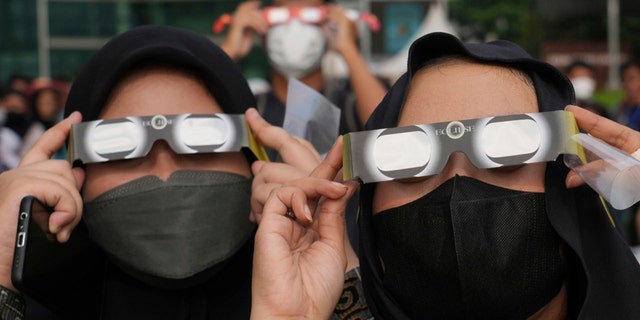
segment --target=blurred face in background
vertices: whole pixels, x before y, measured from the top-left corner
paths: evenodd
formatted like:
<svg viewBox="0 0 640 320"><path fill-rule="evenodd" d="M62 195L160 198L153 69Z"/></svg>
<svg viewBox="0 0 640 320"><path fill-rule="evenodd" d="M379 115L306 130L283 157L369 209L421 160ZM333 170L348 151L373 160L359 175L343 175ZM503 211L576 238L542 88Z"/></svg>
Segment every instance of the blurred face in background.
<svg viewBox="0 0 640 320"><path fill-rule="evenodd" d="M38 93L34 102L34 106L35 110L38 114L41 119L47 121L51 121L55 119L58 114L61 110L62 106L60 96L56 90L52 89L42 89L42 91Z"/></svg>
<svg viewBox="0 0 640 320"><path fill-rule="evenodd" d="M26 97L18 93L10 93L0 100L0 106L6 110L10 112L19 113L25 113L29 112L29 105Z"/></svg>
<svg viewBox="0 0 640 320"><path fill-rule="evenodd" d="M574 87L575 94L577 99L582 100L587 100L591 99L595 91L597 84L595 79L595 75L592 69L582 65L578 65L571 69L571 70L567 75L571 82Z"/></svg>
<svg viewBox="0 0 640 320"><path fill-rule="evenodd" d="M625 102L635 104L640 103L640 67L633 65L624 70L622 74L621 74L623 89L625 93Z"/></svg>
<svg viewBox="0 0 640 320"><path fill-rule="evenodd" d="M300 79L321 69L321 64L327 45L327 39L321 25L302 20L294 14L288 21L271 25L265 37L265 45L270 65L276 72L287 78L290 77ZM315 7L323 5L324 1L320 0L277 0L273 2L273 6L296 7Z"/></svg>
<svg viewBox="0 0 640 320"><path fill-rule="evenodd" d="M272 3L273 6L320 6L324 4L324 0L274 0Z"/></svg>

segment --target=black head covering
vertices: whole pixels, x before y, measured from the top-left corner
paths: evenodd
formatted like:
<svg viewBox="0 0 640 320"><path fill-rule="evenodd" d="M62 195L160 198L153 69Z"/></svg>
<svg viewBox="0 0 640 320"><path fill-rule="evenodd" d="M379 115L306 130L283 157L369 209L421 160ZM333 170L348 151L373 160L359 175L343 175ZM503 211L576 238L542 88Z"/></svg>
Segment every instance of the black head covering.
<svg viewBox="0 0 640 320"><path fill-rule="evenodd" d="M134 28L113 38L93 56L75 78L65 106L65 116L77 110L82 113L84 122L97 119L112 91L119 81L139 64L154 63L174 66L197 73L225 113L238 114L255 105L255 101L246 81L237 65L216 45L206 37L195 32L168 26L144 26ZM125 274L112 264L103 262L103 256L96 258L100 266L82 269L90 274L84 275L79 288L65 284L65 294L56 293L65 301L55 300L54 305L73 314L62 317L69 319L248 319L250 311L251 275L251 261L253 254L253 241L249 240L242 249L230 257L224 269L203 285L181 290L166 290L147 286ZM97 282L96 287L84 288ZM73 273L73 279L79 277Z"/></svg>
<svg viewBox="0 0 640 320"><path fill-rule="evenodd" d="M545 178L546 207L549 220L568 248L564 254L568 264L569 318L599 318L640 319L640 266L622 236L612 223L611 216L604 210L600 197L587 187L566 190L564 182L568 170L560 158L554 162L548 163ZM575 95L570 82L560 71L548 64L534 59L521 48L509 41L496 41L488 43L464 43L452 35L444 33L434 33L423 36L414 42L409 50L408 71L394 85L376 109L366 124L366 130L396 127L412 75L424 64L434 59L447 56L462 56L481 62L502 64L519 70L530 76L533 81L540 111L562 110L566 105L575 103ZM372 202L374 183L361 186L360 197L360 259L363 281L368 304L377 319L409 319L382 285L384 273L380 264L372 221Z"/></svg>
<svg viewBox="0 0 640 320"><path fill-rule="evenodd" d="M255 100L242 73L236 64L215 44L203 35L188 30L167 26L141 26L113 38L97 52L77 75L70 90L65 109L65 116L77 110L83 114L83 121L96 120L115 85L131 70L141 63L159 63L180 67L197 73L225 113L238 114L255 105Z"/></svg>

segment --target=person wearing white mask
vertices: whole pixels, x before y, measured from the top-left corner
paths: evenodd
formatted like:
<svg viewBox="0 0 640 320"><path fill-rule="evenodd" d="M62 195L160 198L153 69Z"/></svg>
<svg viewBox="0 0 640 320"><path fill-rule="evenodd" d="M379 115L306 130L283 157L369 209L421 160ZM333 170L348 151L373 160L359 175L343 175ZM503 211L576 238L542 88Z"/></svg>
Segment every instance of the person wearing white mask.
<svg viewBox="0 0 640 320"><path fill-rule="evenodd" d="M338 133L342 134L362 130L370 115L387 92L389 86L371 72L358 47L355 18L370 23L369 28L375 29L370 16L347 9L335 4L335 0L272 0L263 6L261 1L249 0L239 4L234 13L221 16L213 26L214 32L221 32L228 23L225 40L219 45L234 61L239 61L248 55L256 42L256 36L260 39L271 67L268 90L260 92L255 91L257 108L265 120L274 126L283 127L285 115L289 77L295 78L308 87L323 94L327 99L341 110ZM330 49L342 57L348 69L348 78L330 76L328 70L323 69L322 59ZM358 248L357 226L355 225L357 200L349 203L348 222L348 234L354 248ZM272 172L266 176L277 176L281 174L292 174L287 170L283 172L279 162L265 163L258 162L263 166L256 167L255 171ZM267 151L272 159L274 154L271 149ZM312 145L316 149L320 149L318 145ZM302 175L308 175L310 171Z"/></svg>
<svg viewBox="0 0 640 320"><path fill-rule="evenodd" d="M575 60L569 64L565 70L565 73L573 85L576 97L577 105L589 110L603 117L610 118L609 113L605 107L593 100L593 96L597 88L596 73L595 68L590 64L582 60Z"/></svg>
<svg viewBox="0 0 640 320"><path fill-rule="evenodd" d="M273 0L269 6L263 7L260 1L250 0L240 4L232 15L227 15L229 27L221 47L233 60L240 61L252 50L255 35L260 36L271 68L268 93L258 95L258 108L268 122L281 127L284 117L289 76L295 78L311 88L324 94L328 99L342 110L340 133L360 130L375 107L387 91L385 84L373 74L360 53L357 43L356 25L346 9L334 4L332 0ZM322 68L322 62L328 50L332 50L341 55L349 70L348 80L341 82L329 78Z"/></svg>

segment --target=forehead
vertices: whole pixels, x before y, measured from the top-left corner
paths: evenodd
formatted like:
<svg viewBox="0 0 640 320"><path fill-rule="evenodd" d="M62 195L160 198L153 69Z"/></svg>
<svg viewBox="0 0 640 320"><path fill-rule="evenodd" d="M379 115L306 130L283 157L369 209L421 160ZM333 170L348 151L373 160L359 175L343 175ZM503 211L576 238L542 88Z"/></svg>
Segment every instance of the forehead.
<svg viewBox="0 0 640 320"><path fill-rule="evenodd" d="M25 104L27 103L27 101L25 97L17 93L8 93L4 98L0 99L1 100L6 103Z"/></svg>
<svg viewBox="0 0 640 320"><path fill-rule="evenodd" d="M134 71L126 76L114 87L108 100L99 118L108 119L122 118L130 116L146 116L160 114L167 114L190 113L196 114L217 113L223 113L222 109L199 78L186 70L161 66Z"/></svg>
<svg viewBox="0 0 640 320"><path fill-rule="evenodd" d="M534 87L524 74L506 67L479 63L465 60L456 59L440 62L423 68L416 72L412 78L402 111L400 115L398 126L427 123L442 122L495 116L539 112Z"/></svg>
<svg viewBox="0 0 640 320"><path fill-rule="evenodd" d="M570 77L585 76L592 76L593 72L592 70L584 66L577 66L573 68L572 68L569 75Z"/></svg>

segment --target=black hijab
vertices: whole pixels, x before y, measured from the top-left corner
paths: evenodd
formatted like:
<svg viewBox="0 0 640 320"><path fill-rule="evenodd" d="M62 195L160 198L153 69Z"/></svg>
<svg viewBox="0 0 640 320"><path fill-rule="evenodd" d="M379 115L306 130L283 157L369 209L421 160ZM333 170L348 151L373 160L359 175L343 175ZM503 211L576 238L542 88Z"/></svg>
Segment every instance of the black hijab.
<svg viewBox="0 0 640 320"><path fill-rule="evenodd" d="M255 100L245 79L238 66L219 47L206 37L193 31L167 26L141 26L113 38L96 53L79 72L74 80L66 102L65 117L75 110L82 112L84 122L97 119L115 85L134 68L139 64L148 63L167 64L195 72L204 82L212 95L220 105L225 113L238 114L255 105Z"/></svg>
<svg viewBox="0 0 640 320"><path fill-rule="evenodd" d="M77 75L70 90L65 109L65 116L76 110L82 113L84 122L98 118L114 87L130 72L142 64L170 65L195 73L203 82L225 113L239 114L255 105L255 100L244 77L239 68L219 47L206 37L195 32L168 26L141 26L113 38L97 52L92 57ZM63 314L64 318L135 319L249 319L251 298L251 274L253 247L253 237L226 263L224 268L204 284L183 290L166 290L148 286L126 274L107 261L100 267L92 267L92 273L87 275L85 281L92 284L91 288L79 284L72 292L60 294L73 305L61 309L71 314ZM177 108L176 113L182 112Z"/></svg>
<svg viewBox="0 0 640 320"><path fill-rule="evenodd" d="M565 254L568 264L569 318L579 318L640 319L640 266L606 210L597 194L586 186L567 190L564 183L568 170L561 159L548 163L545 175L545 191L548 220L569 249ZM434 33L423 36L414 42L409 50L408 71L393 86L368 120L365 130L396 127L412 76L423 64L437 58L448 56L461 56L485 63L496 63L518 69L532 78L540 111L562 110L566 105L576 103L573 88L567 78L551 65L534 59L517 45L506 41L496 41L488 43L463 43L454 36L444 33ZM384 273L379 261L372 220L372 203L374 184L361 185L360 198L360 260L364 288L368 304L376 319L409 319L383 286Z"/></svg>

